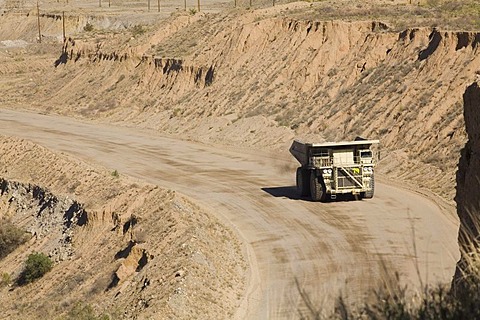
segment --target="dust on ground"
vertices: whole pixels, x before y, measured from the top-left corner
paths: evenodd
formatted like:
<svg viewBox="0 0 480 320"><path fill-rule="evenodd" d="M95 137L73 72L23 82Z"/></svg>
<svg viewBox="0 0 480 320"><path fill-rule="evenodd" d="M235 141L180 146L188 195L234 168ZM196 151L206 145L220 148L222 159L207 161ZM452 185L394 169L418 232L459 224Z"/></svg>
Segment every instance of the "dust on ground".
<svg viewBox="0 0 480 320"><path fill-rule="evenodd" d="M108 314L114 318L206 318L218 319L231 318L235 315L244 291L246 266L241 244L233 233L210 214L177 192L128 178L103 168L86 164L62 154L57 154L25 140L0 137L0 169L3 179L0 206L0 217L9 219L30 234L28 242L0 262L1 274L9 274L12 280L17 277L28 254L35 252L46 252L55 262L54 268L39 281L25 286L1 286L0 300L3 306L2 319L16 318L31 319L60 317L79 304L92 306L97 314Z"/></svg>

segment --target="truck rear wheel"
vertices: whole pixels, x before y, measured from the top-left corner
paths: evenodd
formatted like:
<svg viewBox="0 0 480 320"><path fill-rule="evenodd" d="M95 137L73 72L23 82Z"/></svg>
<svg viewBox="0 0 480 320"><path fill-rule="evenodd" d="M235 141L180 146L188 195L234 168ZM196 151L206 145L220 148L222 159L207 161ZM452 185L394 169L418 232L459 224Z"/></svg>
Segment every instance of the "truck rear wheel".
<svg viewBox="0 0 480 320"><path fill-rule="evenodd" d="M373 198L374 194L374 189L375 185L374 181L374 177L372 174L371 178L370 183L371 190L367 191L363 193L363 198L368 199L369 199Z"/></svg>
<svg viewBox="0 0 480 320"><path fill-rule="evenodd" d="M298 167L296 173L296 183L297 193L301 196L308 196L310 193L310 170L303 169L302 167Z"/></svg>
<svg viewBox="0 0 480 320"><path fill-rule="evenodd" d="M317 177L313 171L310 176L310 189L311 197L313 201L325 201L327 196L326 193L326 188L322 178L321 177Z"/></svg>

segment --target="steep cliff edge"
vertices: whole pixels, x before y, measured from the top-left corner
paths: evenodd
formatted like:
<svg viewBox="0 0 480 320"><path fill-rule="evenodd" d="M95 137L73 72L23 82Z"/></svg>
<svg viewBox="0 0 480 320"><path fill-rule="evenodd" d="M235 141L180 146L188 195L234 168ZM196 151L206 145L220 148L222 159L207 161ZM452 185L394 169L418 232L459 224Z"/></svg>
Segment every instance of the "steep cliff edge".
<svg viewBox="0 0 480 320"><path fill-rule="evenodd" d="M464 114L466 129L468 140L461 152L456 180L457 182L457 189L455 199L457 206L457 212L460 220L459 237L459 244L461 251L461 257L457 265L454 281L454 287L461 295L465 279L469 279L473 276L478 280L478 255L480 228L480 201L479 197L480 183L480 176L479 172L480 164L480 88L478 82L474 82L466 90L463 96L464 102Z"/></svg>

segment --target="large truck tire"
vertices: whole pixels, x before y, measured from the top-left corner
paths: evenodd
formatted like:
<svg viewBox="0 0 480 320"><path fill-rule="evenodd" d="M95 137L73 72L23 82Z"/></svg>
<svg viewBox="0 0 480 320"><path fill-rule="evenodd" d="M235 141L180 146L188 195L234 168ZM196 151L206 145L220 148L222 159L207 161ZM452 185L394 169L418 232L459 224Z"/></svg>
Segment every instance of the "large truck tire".
<svg viewBox="0 0 480 320"><path fill-rule="evenodd" d="M325 201L327 197L325 184L324 183L322 178L321 177L317 177L315 173L313 171L310 175L310 191L311 197L313 201Z"/></svg>
<svg viewBox="0 0 480 320"><path fill-rule="evenodd" d="M298 167L296 173L296 185L297 193L302 197L310 195L310 180L309 182L310 176L310 170L307 170L301 167Z"/></svg>
<svg viewBox="0 0 480 320"><path fill-rule="evenodd" d="M371 190L364 192L363 198L368 199L369 199L373 198L374 194L374 188L375 186L374 177L372 174L370 184Z"/></svg>

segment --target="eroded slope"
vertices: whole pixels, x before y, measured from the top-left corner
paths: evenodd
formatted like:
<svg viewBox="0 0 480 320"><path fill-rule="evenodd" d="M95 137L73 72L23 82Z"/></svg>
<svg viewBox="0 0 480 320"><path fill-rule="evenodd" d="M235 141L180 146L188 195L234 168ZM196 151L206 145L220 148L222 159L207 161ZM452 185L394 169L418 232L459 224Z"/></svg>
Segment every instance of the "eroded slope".
<svg viewBox="0 0 480 320"><path fill-rule="evenodd" d="M233 317L243 293L246 267L240 245L232 233L210 215L175 192L139 182L100 170L62 155L57 155L43 148L26 141L0 137L0 170L3 176L0 201L0 217L10 219L18 226L31 233L30 240L0 262L0 270L16 278L27 255L36 250L50 255L56 263L52 271L36 282L22 287L1 287L2 318L53 318L66 313L78 303L93 306L97 313L105 313L117 318L183 318L202 317L222 319Z"/></svg>
<svg viewBox="0 0 480 320"><path fill-rule="evenodd" d="M215 14L175 15L153 27L148 27L143 35L133 35L132 31L111 34L95 33L93 39L84 33L74 36L65 46L66 55L56 69L52 66L62 50L28 62L16 61L21 57L28 60L29 52L8 56L1 72L5 75L23 63L36 72L6 77L4 88L17 87L1 97L3 105L14 107L19 105L40 110L152 128L189 138L216 143L265 147L282 150L287 158L287 146L294 137L310 138L317 141L351 139L357 135L381 139L383 163L380 170L417 188L429 188L448 199L453 200L455 170L459 152L466 139L463 120L461 99L464 88L476 78L480 63L478 33L446 31L433 28L409 28L399 32L385 22L357 21L352 22L300 19L301 10L310 10L308 5L290 4L276 8Z"/></svg>

